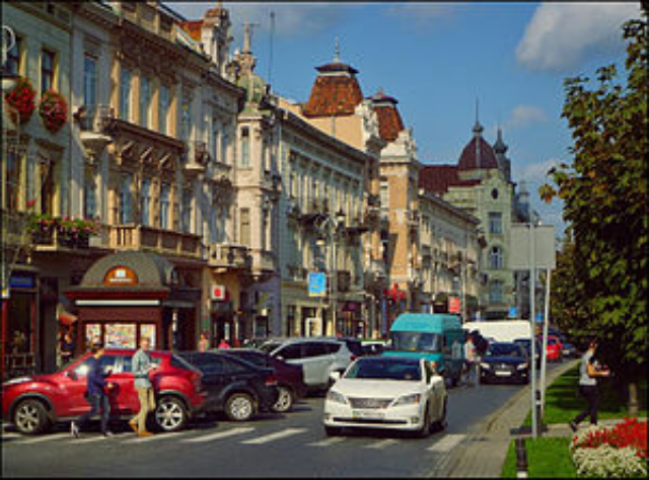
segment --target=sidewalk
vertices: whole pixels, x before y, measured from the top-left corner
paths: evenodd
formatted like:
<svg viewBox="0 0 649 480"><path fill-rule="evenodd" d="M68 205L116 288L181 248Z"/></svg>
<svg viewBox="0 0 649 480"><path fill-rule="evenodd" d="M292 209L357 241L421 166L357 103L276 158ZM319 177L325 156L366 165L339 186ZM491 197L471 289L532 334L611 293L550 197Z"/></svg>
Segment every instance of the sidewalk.
<svg viewBox="0 0 649 480"><path fill-rule="evenodd" d="M513 397L495 413L474 427L473 431L457 449L445 465L437 471L437 475L443 477L466 478L500 478L502 467L506 457L510 441L518 435L518 429L523 423L531 407L531 388L529 384ZM546 381L548 386L558 377L580 362L578 358L570 361L566 361L552 371L548 372ZM551 425L543 436L561 436L554 434L562 432L563 425ZM566 424L566 435L571 432Z"/></svg>

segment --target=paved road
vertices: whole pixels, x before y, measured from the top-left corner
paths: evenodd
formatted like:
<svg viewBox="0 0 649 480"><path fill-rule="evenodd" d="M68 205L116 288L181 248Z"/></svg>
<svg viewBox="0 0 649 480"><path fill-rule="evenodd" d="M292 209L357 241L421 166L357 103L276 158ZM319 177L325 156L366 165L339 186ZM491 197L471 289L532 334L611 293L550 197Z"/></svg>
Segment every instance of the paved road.
<svg viewBox="0 0 649 480"><path fill-rule="evenodd" d="M448 460L452 452L471 432L476 423L497 410L522 387L511 385L489 385L476 388L459 387L449 391L448 428L425 439L410 438L406 435L380 431L353 431L342 437L327 438L321 423L324 398L308 398L297 404L294 412L286 415L264 415L254 421L239 423L217 420L196 422L186 431L140 439L123 427L114 437L106 439L97 432L89 432L81 439L71 439L65 424L51 434L29 437L8 431L2 437L3 477L104 477L139 476L172 477L407 477L436 476Z"/></svg>

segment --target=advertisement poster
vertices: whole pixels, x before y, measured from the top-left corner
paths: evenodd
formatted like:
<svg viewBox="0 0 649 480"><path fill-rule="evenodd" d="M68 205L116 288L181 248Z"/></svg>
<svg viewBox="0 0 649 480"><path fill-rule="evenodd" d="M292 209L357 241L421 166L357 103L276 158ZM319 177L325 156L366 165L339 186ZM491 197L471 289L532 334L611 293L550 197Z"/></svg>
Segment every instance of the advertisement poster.
<svg viewBox="0 0 649 480"><path fill-rule="evenodd" d="M141 324L140 327L140 339L147 338L150 340L150 349L154 350L156 347L156 325L152 324Z"/></svg>
<svg viewBox="0 0 649 480"><path fill-rule="evenodd" d="M106 324L105 329L105 344L106 348L123 349L131 349L136 348L136 324L121 324L113 323L111 324Z"/></svg>
<svg viewBox="0 0 649 480"><path fill-rule="evenodd" d="M87 347L90 347L93 343L97 342L101 342L102 338L101 337L101 324L86 324L86 340L85 342Z"/></svg>

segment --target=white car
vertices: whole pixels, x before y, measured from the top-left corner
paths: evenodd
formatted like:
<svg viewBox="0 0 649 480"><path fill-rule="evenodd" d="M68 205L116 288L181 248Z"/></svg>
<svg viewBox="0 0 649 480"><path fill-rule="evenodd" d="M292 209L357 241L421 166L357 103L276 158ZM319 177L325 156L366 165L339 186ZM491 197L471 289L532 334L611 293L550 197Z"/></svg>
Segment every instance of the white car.
<svg viewBox="0 0 649 480"><path fill-rule="evenodd" d="M437 374L430 362L423 359L400 357L362 357L351 364L343 375L333 373L332 377L338 379L327 393L324 408L324 424L327 435L340 435L342 427L367 427L411 431L422 437L428 436L432 429L441 430L445 427L446 417L447 394L443 377Z"/></svg>

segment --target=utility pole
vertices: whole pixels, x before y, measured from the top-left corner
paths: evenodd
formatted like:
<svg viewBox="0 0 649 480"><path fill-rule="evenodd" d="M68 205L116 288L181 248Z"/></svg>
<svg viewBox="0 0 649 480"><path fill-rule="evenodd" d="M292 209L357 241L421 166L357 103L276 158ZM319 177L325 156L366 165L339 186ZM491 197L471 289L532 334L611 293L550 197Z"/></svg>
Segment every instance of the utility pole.
<svg viewBox="0 0 649 480"><path fill-rule="evenodd" d="M530 278L529 282L530 296L530 318L531 340L531 371L532 421L532 432L533 438L537 438L538 434L537 401L537 390L536 367L535 357L536 351L536 344L535 339L536 335L535 320L535 282L536 265L535 252L536 248L535 243L534 222L529 222L530 236L530 265Z"/></svg>

